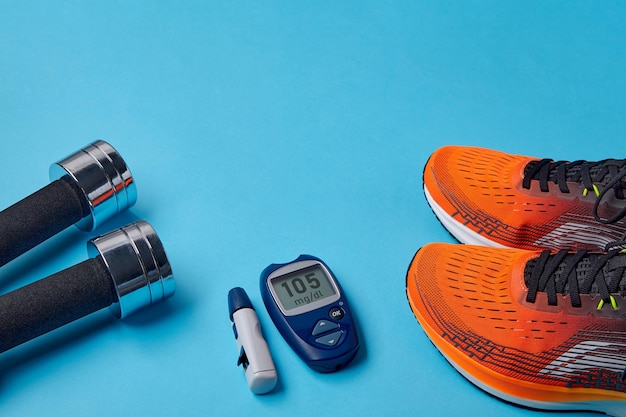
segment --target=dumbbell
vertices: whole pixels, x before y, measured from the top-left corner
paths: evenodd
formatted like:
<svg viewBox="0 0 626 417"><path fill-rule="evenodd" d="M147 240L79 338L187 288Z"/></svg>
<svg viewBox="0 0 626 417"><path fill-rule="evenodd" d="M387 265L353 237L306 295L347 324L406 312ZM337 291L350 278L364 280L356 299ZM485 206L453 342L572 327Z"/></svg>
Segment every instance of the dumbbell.
<svg viewBox="0 0 626 417"><path fill-rule="evenodd" d="M88 252L91 258L64 270L1 296L0 301L0 353L102 309L108 307L117 318L124 318L143 308L170 297L175 293L175 284L171 267L162 244L153 228L146 222L142 220L88 241Z"/></svg>
<svg viewBox="0 0 626 417"><path fill-rule="evenodd" d="M49 172L51 183L15 204L0 212L0 266L4 265L73 224L85 231L92 231L103 222L135 204L137 196L134 180L125 162L116 150L105 141L99 140L50 166Z"/></svg>

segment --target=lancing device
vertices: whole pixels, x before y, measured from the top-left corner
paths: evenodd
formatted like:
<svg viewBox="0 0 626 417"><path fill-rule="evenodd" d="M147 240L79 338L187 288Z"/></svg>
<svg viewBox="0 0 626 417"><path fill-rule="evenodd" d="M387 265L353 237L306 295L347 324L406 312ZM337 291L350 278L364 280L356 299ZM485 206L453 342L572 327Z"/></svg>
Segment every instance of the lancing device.
<svg viewBox="0 0 626 417"><path fill-rule="evenodd" d="M239 351L239 355L237 364L243 367L249 388L254 394L264 394L273 390L277 383L277 373L267 343L263 337L258 317L247 294L243 288L237 287L231 289L228 294L228 299L230 319L233 323L233 329Z"/></svg>

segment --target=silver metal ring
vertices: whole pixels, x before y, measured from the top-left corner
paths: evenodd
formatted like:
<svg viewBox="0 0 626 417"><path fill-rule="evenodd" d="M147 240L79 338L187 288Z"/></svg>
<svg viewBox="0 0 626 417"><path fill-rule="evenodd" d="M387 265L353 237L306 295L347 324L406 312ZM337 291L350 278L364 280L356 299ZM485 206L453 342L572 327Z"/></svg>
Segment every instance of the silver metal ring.
<svg viewBox="0 0 626 417"><path fill-rule="evenodd" d="M51 182L67 175L82 189L90 209L90 216L84 217L75 225L79 228L86 231L92 231L103 222L134 205L137 198L136 186L130 170L120 155L111 145L104 141L99 140L52 165L49 171Z"/></svg>
<svg viewBox="0 0 626 417"><path fill-rule="evenodd" d="M91 257L100 255L113 279L119 302L114 303L110 308L114 315L119 318L123 318L142 308L170 297L175 293L175 283L171 267L162 244L155 231L146 221L141 220L99 237L93 239L88 242L88 251Z"/></svg>

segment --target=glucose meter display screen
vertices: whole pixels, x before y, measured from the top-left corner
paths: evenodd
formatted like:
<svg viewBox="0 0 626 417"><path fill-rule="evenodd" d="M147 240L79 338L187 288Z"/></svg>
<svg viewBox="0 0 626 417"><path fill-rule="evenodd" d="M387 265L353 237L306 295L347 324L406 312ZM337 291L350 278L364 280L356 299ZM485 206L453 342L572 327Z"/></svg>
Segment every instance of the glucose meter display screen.
<svg viewBox="0 0 626 417"><path fill-rule="evenodd" d="M281 304L284 310L290 310L298 307L302 307L314 302L330 297L336 294L334 287L324 271L319 265L314 265L271 280L271 285Z"/></svg>

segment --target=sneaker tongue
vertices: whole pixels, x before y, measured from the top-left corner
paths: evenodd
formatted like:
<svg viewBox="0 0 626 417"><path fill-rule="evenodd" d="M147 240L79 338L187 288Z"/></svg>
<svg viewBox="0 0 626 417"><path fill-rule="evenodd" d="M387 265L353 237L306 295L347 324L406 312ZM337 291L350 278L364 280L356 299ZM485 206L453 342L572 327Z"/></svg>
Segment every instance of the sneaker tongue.
<svg viewBox="0 0 626 417"><path fill-rule="evenodd" d="M626 298L626 253L620 253L615 256L606 263L602 269L604 279L611 292ZM592 296L599 295L598 284L594 281L587 293L580 290L583 286L583 282L590 279L589 274L593 273L594 267L598 260L603 255L599 254L587 254L574 266L580 294L586 293ZM551 275L550 279L553 279L557 288L564 288L560 292L563 296L570 293L566 268L576 254L572 253L566 256ZM524 278L526 286L529 287L532 274L534 269L538 267L539 257L531 260L526 264L524 272ZM544 292L544 288L538 290Z"/></svg>
<svg viewBox="0 0 626 417"><path fill-rule="evenodd" d="M612 269L610 273L616 278L614 279L619 279L619 284L617 290L621 296L626 296L626 253L611 260L608 264ZM616 277L619 275L619 278Z"/></svg>

